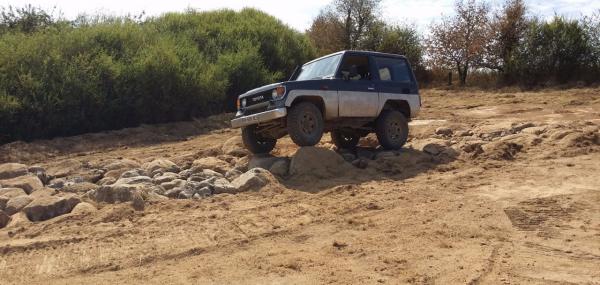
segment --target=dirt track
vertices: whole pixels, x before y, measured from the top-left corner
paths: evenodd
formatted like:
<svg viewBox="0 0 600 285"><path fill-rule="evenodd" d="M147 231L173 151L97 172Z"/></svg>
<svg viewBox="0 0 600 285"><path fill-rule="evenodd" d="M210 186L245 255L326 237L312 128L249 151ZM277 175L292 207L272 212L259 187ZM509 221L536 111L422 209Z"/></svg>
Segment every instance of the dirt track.
<svg viewBox="0 0 600 285"><path fill-rule="evenodd" d="M82 215L65 215L40 223L21 222L0 230L0 283L57 284L105 284L109 283L164 284L192 283L207 284L374 284L378 283L455 284L600 284L600 88L526 93L504 93L423 91L424 109L412 126L409 145L398 160L387 163L372 160L366 169L331 179L281 179L258 192L218 195L202 200L174 200L149 202L144 212L136 212L128 204L100 205L98 212ZM41 165L54 174L79 175L108 160L123 157L143 162L164 156L181 165L217 149L228 138L239 135L239 131L222 129L224 118L213 118L211 122L194 122L142 128L29 143L16 143L0 146L0 162L10 161ZM421 148L431 142L448 145L456 154L433 158ZM274 155L291 157L297 149L288 138L279 142ZM434 135L439 126L453 129L453 136ZM363 148L373 150L372 138L362 141ZM329 147L327 134L321 144Z"/></svg>

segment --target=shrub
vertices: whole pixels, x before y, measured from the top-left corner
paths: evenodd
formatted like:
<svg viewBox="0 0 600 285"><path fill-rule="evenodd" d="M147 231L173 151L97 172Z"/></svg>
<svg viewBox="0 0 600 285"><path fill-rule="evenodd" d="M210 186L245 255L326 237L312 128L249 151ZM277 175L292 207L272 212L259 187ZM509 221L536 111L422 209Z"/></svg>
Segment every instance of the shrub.
<svg viewBox="0 0 600 285"><path fill-rule="evenodd" d="M171 13L144 21L134 18L99 17L80 18L69 24L59 20L49 24L45 16L43 25L28 24L38 30L9 29L7 25L0 36L0 125L0 142L23 139L45 138L133 126L143 123L159 123L189 119L193 117L211 115L233 107L236 97L243 92L272 81L284 79L296 65L313 58L314 52L304 35L289 28L273 17L253 9L245 9L239 12L228 10L205 12L188 11L184 13Z"/></svg>

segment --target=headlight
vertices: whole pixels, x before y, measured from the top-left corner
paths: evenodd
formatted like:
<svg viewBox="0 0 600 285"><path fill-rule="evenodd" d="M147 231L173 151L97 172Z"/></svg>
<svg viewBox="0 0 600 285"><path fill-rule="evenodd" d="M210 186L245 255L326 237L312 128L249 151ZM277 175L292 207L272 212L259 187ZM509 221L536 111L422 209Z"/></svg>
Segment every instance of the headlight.
<svg viewBox="0 0 600 285"><path fill-rule="evenodd" d="M241 100L241 105L244 109L246 107L247 101L245 98Z"/></svg>
<svg viewBox="0 0 600 285"><path fill-rule="evenodd" d="M274 99L278 99L282 98L285 94L286 90L284 86L279 86L274 89L273 88L272 94L272 98Z"/></svg>

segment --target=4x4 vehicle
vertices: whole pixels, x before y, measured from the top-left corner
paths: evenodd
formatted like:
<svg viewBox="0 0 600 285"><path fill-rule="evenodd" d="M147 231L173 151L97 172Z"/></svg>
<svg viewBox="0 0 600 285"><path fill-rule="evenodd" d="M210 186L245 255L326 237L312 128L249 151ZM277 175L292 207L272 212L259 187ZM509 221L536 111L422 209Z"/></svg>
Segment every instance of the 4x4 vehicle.
<svg viewBox="0 0 600 285"><path fill-rule="evenodd" d="M408 139L408 121L419 113L421 103L417 83L409 63L404 56L366 51L342 51L313 60L296 69L289 81L264 86L247 92L238 98L238 111L231 123L233 128L241 127L244 145L253 153L269 153L274 147L278 139L288 134L298 146L312 146L320 141L324 132L331 132L332 141L340 148L352 148L356 146L360 138L375 132L381 146L386 149L400 149Z"/></svg>

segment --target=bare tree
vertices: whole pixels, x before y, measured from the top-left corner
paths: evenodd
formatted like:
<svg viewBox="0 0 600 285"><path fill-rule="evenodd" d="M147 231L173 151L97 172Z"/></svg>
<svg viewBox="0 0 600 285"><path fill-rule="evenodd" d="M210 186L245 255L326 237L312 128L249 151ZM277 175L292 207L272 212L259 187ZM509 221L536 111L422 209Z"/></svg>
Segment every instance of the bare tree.
<svg viewBox="0 0 600 285"><path fill-rule="evenodd" d="M456 0L455 5L456 15L452 17L444 17L440 23L431 25L431 35L427 42L427 48L431 57L433 64L448 68L455 68L458 72L461 85L465 85L469 69L480 67L484 56L488 33L487 24L489 10L488 5L484 2L478 2L475 0L466 0L468 1Z"/></svg>
<svg viewBox="0 0 600 285"><path fill-rule="evenodd" d="M483 64L485 67L505 73L506 73L513 59L514 54L519 44L523 38L528 26L528 20L526 17L527 8L523 0L506 0L501 10L495 13L489 25L489 40L486 46L486 52Z"/></svg>

